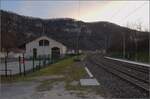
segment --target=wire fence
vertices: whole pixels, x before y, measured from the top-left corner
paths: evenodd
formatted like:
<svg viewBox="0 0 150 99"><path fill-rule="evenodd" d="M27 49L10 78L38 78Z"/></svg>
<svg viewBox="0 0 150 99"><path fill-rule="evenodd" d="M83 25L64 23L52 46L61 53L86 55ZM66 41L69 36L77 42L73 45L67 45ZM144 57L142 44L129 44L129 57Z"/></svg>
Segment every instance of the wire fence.
<svg viewBox="0 0 150 99"><path fill-rule="evenodd" d="M29 72L33 72L42 68L46 67L48 65L53 63L59 59L51 59L48 55L47 57L43 57L39 56L35 58L36 57L33 57L27 58L23 56L23 57L14 58L10 58L6 57L2 59L1 58L0 69L0 75L2 76L6 76L6 77L14 75L25 75Z"/></svg>

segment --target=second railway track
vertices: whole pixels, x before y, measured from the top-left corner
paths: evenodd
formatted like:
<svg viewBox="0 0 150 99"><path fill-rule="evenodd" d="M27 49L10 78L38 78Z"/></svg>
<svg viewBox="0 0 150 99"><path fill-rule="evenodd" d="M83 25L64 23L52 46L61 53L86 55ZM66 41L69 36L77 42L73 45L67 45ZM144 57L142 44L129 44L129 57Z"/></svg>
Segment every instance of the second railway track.
<svg viewBox="0 0 150 99"><path fill-rule="evenodd" d="M97 65L102 68L116 76L117 76L126 81L139 88L144 91L149 92L150 92L149 85L150 84L149 81L149 73L145 73L147 72L143 73L141 72L136 69L134 69L135 67L133 68L132 66L132 70L130 67L130 69L124 66L120 67L122 66L118 66L118 64L115 64L111 62L104 60L106 59L101 60L99 60L103 58L99 57L99 55L93 55L93 56L89 58L89 61L96 65ZM146 79L145 77L146 75ZM140 75L142 76L139 76Z"/></svg>

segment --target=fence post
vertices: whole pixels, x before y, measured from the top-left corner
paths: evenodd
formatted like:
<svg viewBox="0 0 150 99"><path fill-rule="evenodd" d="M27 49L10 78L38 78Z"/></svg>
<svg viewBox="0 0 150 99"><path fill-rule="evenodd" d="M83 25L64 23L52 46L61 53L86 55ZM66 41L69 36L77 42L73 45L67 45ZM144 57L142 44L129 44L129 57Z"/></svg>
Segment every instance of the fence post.
<svg viewBox="0 0 150 99"><path fill-rule="evenodd" d="M41 67L41 58L39 54L39 70Z"/></svg>
<svg viewBox="0 0 150 99"><path fill-rule="evenodd" d="M50 54L49 56L49 64L53 63L52 62L52 59Z"/></svg>
<svg viewBox="0 0 150 99"><path fill-rule="evenodd" d="M21 57L19 55L19 73L21 76Z"/></svg>
<svg viewBox="0 0 150 99"><path fill-rule="evenodd" d="M48 56L48 62L50 65L51 62L50 53Z"/></svg>
<svg viewBox="0 0 150 99"><path fill-rule="evenodd" d="M10 80L12 81L13 80L12 71L10 69Z"/></svg>
<svg viewBox="0 0 150 99"><path fill-rule="evenodd" d="M46 65L46 60L44 55L44 59L43 64L45 68Z"/></svg>
<svg viewBox="0 0 150 99"><path fill-rule="evenodd" d="M5 55L5 75L7 78L7 57Z"/></svg>
<svg viewBox="0 0 150 99"><path fill-rule="evenodd" d="M26 75L25 65L25 61L24 54L23 52L23 63L24 75Z"/></svg>
<svg viewBox="0 0 150 99"><path fill-rule="evenodd" d="M34 65L35 65L34 61L34 57L32 57L32 61L33 65L32 63L33 69L32 67L34 73Z"/></svg>

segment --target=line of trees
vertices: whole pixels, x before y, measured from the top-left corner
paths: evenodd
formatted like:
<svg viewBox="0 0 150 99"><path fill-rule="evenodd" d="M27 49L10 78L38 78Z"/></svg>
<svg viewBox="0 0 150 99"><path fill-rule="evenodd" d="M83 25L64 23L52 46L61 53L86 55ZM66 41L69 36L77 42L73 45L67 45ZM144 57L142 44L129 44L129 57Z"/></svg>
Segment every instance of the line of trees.
<svg viewBox="0 0 150 99"><path fill-rule="evenodd" d="M140 22L132 24L131 23L129 24L128 22L127 27L133 30L129 32L128 30L120 33L116 39L118 39L120 40L116 40L116 42L110 46L109 51L113 53L119 53L121 57L125 58L129 58L129 59L131 58L135 60L136 61L137 61L141 58L143 57L148 58L149 56L149 43L150 33L147 28L143 31L142 23ZM146 57L144 56L143 56L145 53ZM142 54L142 55L138 55L141 54Z"/></svg>

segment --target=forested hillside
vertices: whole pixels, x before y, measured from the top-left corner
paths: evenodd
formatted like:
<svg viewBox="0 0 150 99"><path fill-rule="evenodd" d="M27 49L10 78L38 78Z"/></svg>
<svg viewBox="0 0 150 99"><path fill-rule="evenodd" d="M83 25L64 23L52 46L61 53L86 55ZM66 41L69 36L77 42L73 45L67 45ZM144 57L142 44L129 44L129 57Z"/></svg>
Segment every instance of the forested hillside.
<svg viewBox="0 0 150 99"><path fill-rule="evenodd" d="M1 32L2 36L1 41L2 39L2 48L5 50L11 50L11 48L15 48L19 47L28 41L32 39L42 35L46 35L64 44L69 48L75 49L77 44L77 39L79 43L79 49L86 50L91 50L102 49L106 48L110 51L121 51L123 47L123 39L125 40L126 48L126 50L130 51L134 51L135 47L135 45L137 46L138 50L144 51L148 51L149 47L149 39L148 32L142 32L134 30L129 29L109 22L94 22L88 23L81 21L80 21L73 19L68 18L52 19L43 19L19 15L14 13L1 10L0 12L1 18ZM135 44L136 41L138 45Z"/></svg>

